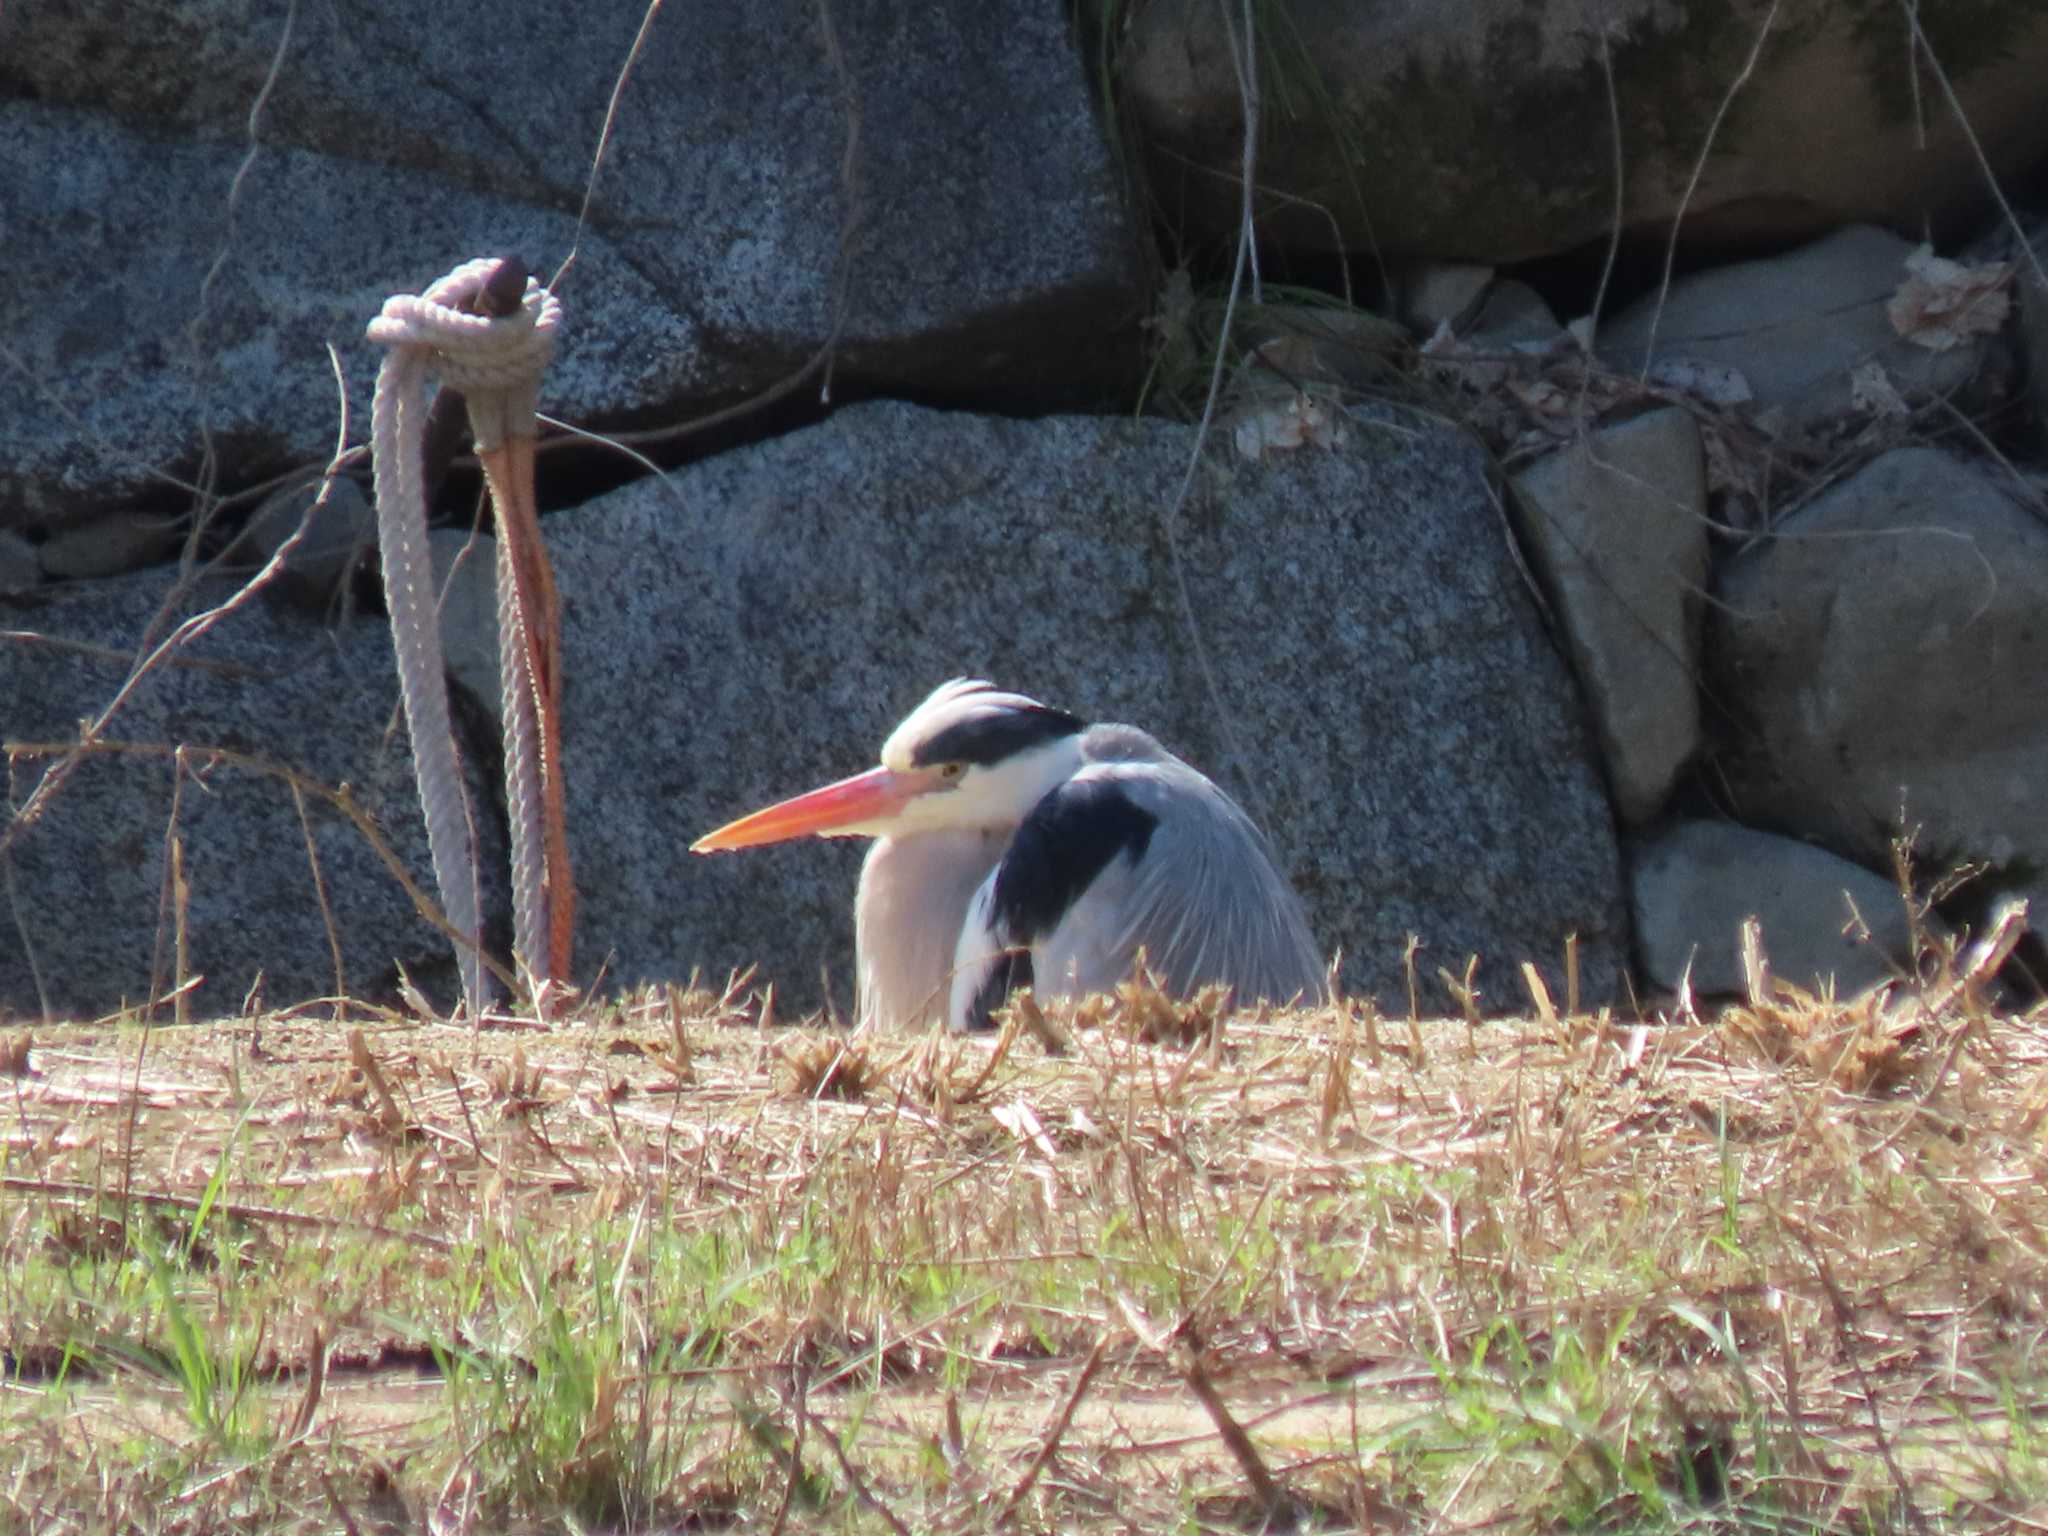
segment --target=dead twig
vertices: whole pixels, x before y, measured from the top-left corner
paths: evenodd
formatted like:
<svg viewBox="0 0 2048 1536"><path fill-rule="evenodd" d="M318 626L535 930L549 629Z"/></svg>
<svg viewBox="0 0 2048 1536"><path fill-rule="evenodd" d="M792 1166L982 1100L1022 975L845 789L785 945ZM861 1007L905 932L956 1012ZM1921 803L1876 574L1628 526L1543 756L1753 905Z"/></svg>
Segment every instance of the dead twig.
<svg viewBox="0 0 2048 1536"><path fill-rule="evenodd" d="M1106 1342L1099 1336L1085 1360L1066 1398L1021 1477L1005 1501L997 1517L997 1524L1007 1523L1018 1506L1028 1493L1055 1452L1090 1384L1100 1368L1106 1352Z"/></svg>
<svg viewBox="0 0 2048 1536"><path fill-rule="evenodd" d="M1253 1498L1263 1522L1283 1521L1293 1504L1267 1467L1248 1434L1227 1407L1206 1370L1198 1352L1191 1349L1182 1371L1183 1377L1215 1425L1219 1436L1251 1486Z"/></svg>
<svg viewBox="0 0 2048 1536"><path fill-rule="evenodd" d="M410 1118L397 1102L360 1028L351 1028L348 1040L351 1062L370 1085L382 1107L388 1127L395 1132L409 1125Z"/></svg>

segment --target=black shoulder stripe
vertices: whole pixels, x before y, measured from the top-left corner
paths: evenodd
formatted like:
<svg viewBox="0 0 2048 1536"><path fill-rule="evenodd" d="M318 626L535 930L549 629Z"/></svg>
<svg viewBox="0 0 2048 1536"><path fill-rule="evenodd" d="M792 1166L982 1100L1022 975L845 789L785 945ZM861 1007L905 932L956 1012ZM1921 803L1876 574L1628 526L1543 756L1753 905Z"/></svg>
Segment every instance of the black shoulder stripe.
<svg viewBox="0 0 2048 1536"><path fill-rule="evenodd" d="M1019 827L997 870L991 907L991 927L1016 943L1028 945L1049 933L1099 874L1120 854L1128 854L1134 863L1145 854L1158 819L1132 800L1114 779L1081 777L1066 782L1047 794Z"/></svg>
<svg viewBox="0 0 2048 1536"><path fill-rule="evenodd" d="M1065 711L1041 705L1023 709L1005 708L970 717L940 731L919 745L914 758L914 766L927 767L951 762L990 767L1041 744L1077 734L1085 727L1079 718Z"/></svg>
<svg viewBox="0 0 2048 1536"><path fill-rule="evenodd" d="M994 1027L994 1015L1017 989L1034 986L1034 968L1029 947L1014 947L997 956L988 976L976 993L964 1025L968 1030L985 1030Z"/></svg>

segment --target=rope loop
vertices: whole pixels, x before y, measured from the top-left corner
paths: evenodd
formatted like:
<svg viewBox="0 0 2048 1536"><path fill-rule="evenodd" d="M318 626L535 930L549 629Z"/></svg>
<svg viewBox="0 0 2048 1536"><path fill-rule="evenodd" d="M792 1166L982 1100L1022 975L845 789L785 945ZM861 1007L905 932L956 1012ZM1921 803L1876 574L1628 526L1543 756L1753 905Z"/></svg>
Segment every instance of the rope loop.
<svg viewBox="0 0 2048 1536"><path fill-rule="evenodd" d="M368 339L386 346L420 348L447 385L460 391L470 403L479 447L490 448L505 435L533 435L532 416L542 376L551 358L562 309L555 297L530 275L514 312L501 318L477 312L476 301L501 266L501 258L481 258L464 263L417 295L393 295L368 327ZM487 399L493 394L506 397L501 403Z"/></svg>

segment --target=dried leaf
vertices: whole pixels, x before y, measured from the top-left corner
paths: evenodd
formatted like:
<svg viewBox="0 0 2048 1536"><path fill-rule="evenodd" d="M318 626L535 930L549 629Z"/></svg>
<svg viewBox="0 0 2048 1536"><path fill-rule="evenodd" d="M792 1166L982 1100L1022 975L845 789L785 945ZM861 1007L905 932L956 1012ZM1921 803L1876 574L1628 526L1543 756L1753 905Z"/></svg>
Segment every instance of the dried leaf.
<svg viewBox="0 0 2048 1536"><path fill-rule="evenodd" d="M411 979L401 964L398 968L398 986L401 998L417 1018L423 1022L432 1023L439 1021L439 1014L432 1003Z"/></svg>
<svg viewBox="0 0 2048 1536"><path fill-rule="evenodd" d="M1250 360L1289 379L1300 379L1308 376L1328 374L1318 355L1314 338L1302 335L1288 335L1268 339L1253 348Z"/></svg>
<svg viewBox="0 0 2048 1536"><path fill-rule="evenodd" d="M1530 410L1542 416L1555 417L1569 416L1574 408L1574 396L1547 378L1528 381L1510 380L1507 387L1514 397Z"/></svg>
<svg viewBox="0 0 2048 1536"><path fill-rule="evenodd" d="M1027 1143L1044 1158L1054 1161L1057 1157L1057 1148L1046 1133L1039 1118L1027 1103L1017 1100L1007 1104L992 1106L990 1113L997 1123L1021 1141Z"/></svg>
<svg viewBox="0 0 2048 1536"><path fill-rule="evenodd" d="M1930 245L1923 244L1904 261L1908 275L1887 304L1887 314L1895 331L1911 343L1936 351L1953 349L1978 335L1994 333L2002 327L2010 310L2009 286L2014 271L2011 262L1966 264L1934 255Z"/></svg>
<svg viewBox="0 0 2048 1536"><path fill-rule="evenodd" d="M1435 330L1422 344L1419 350L1424 357L1456 356L1467 350L1447 320L1440 320Z"/></svg>
<svg viewBox="0 0 2048 1536"><path fill-rule="evenodd" d="M1297 391L1288 399L1276 405L1256 407L1241 418L1234 429L1234 442L1239 455L1254 462L1261 461L1267 452L1290 450L1309 444L1332 449L1344 443L1347 435L1340 415L1310 395Z"/></svg>
<svg viewBox="0 0 2048 1536"><path fill-rule="evenodd" d="M1904 418L1910 414L1909 406L1878 361L1870 359L1850 369L1852 401L1855 408L1881 418Z"/></svg>

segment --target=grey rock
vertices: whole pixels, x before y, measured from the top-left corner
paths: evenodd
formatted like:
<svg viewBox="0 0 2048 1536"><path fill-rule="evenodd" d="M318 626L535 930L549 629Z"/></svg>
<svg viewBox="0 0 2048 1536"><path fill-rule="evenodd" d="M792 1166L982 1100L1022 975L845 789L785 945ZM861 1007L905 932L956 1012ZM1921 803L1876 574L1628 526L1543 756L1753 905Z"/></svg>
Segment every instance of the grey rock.
<svg viewBox="0 0 2048 1536"><path fill-rule="evenodd" d="M1425 1005L1448 1006L1435 972L1481 953L1480 986L1496 1007L1520 1004L1519 962L1536 959L1558 992L1565 935L1580 935L1588 998L1612 997L1626 963L1625 903L1612 825L1576 697L1503 548L1476 447L1440 427L1353 417L1347 448L1276 453L1254 467L1215 447L1169 542L1161 506L1183 473L1193 434L1182 425L1071 417L1024 422L878 403L545 518L565 621L564 755L580 901L579 974L611 985L760 963L790 1008L847 998L856 845L818 841L702 860L685 854L690 839L738 812L871 763L889 726L941 678L983 673L1097 717L1139 721L1239 794L1266 825L1350 985L1404 1008L1403 942L1418 933ZM363 795L419 879L426 864L402 736L386 737L394 710L388 638L368 619L328 634L282 609L253 603L145 687L118 728L127 739L259 749ZM151 757L92 759L14 855L14 879L39 973L58 1009L93 1011L146 993L156 946L171 768ZM335 984L299 829L284 785L220 768L180 799L203 1006L233 1007L259 967L272 1003L327 991ZM449 954L347 827L314 810L350 988L375 993L398 963L448 990ZM119 666L59 647L0 650L0 697L35 700L8 735L64 734L119 681ZM160 586L83 597L51 618L52 630L126 653ZM486 799L478 807L498 932L504 927L502 814ZM1180 613L1171 549L1177 548L1221 697L1215 707ZM35 1007L26 959L0 943L0 999ZM494 749L471 740L468 761L488 767Z"/></svg>
<svg viewBox="0 0 2048 1536"><path fill-rule="evenodd" d="M1530 347L1546 347L1566 334L1548 304L1532 287L1513 279L1504 279L1493 284L1471 326L1466 340L1473 349L1483 351Z"/></svg>
<svg viewBox="0 0 2048 1536"><path fill-rule="evenodd" d="M1628 823L1640 823L1659 811L1677 775L1698 750L1700 732L1697 680L1702 605L1708 574L1705 471L1699 431L1688 411L1669 407L1599 431L1562 449L1515 477L1522 511L1520 526L1552 593L1604 747L1617 812Z"/></svg>
<svg viewBox="0 0 2048 1536"><path fill-rule="evenodd" d="M122 510L75 522L55 531L36 551L40 565L47 577L63 580L92 579L126 574L165 561L178 550L185 536L180 521L154 512Z"/></svg>
<svg viewBox="0 0 2048 1536"><path fill-rule="evenodd" d="M1886 866L1892 839L1901 829L1917 829L1916 867L1931 879L1966 861L1985 860L2048 911L2048 822L2041 814L2042 785L2048 783L2048 624L2048 526L1986 474L1935 449L1905 448L1887 453L1780 525L1773 537L1729 565L1710 626L1716 688L1747 722L1722 765L1735 800L1753 820L1794 828L1867 865Z"/></svg>
<svg viewBox="0 0 2048 1536"><path fill-rule="evenodd" d="M190 972L206 978L191 1000L199 1016L237 1013L259 977L263 1000L276 1006L345 989L352 997L395 1002L397 967L446 1003L456 992L451 946L415 912L398 882L357 827L308 788L303 827L287 772L331 789L345 783L414 880L433 889L386 627L366 619L329 631L288 606L249 601L155 668L107 728L106 740L129 745L89 754L7 855L0 919L0 1008L91 1016L145 1001L173 983L176 929L165 895L168 841L177 836L190 895L186 931ZM36 614L36 629L53 643L0 646L0 697L8 700L3 733L13 741L65 742L116 693L144 636L143 621L173 603L151 635L236 591L235 583L209 577L173 601L173 572L89 585L55 598ZM503 906L505 843L499 820L472 781L486 886ZM10 792L17 807L29 797L48 759L21 759ZM212 760L209 748L255 756L270 772ZM490 762L488 745L473 737L464 744L471 765ZM338 978L329 933L341 952ZM186 750L182 777L172 754Z"/></svg>
<svg viewBox="0 0 2048 1536"><path fill-rule="evenodd" d="M1494 277L1494 269L1489 265L1455 262L1421 261L1413 263L1399 276L1400 316L1426 338L1444 323L1458 329L1477 312Z"/></svg>
<svg viewBox="0 0 2048 1536"><path fill-rule="evenodd" d="M1886 312L1887 302L1907 275L1902 264L1915 247L1887 231L1856 225L1782 256L1703 271L1675 282L1661 304L1654 292L1630 306L1598 332L1598 349L1613 365L1632 372L1660 362L1694 362L1734 369L1747 381L1759 411L1779 407L1793 425L1808 425L1848 411L1853 401L1849 369L1870 360L1878 363L1908 401L1951 389L1967 381L1983 360L1982 342L1939 352L1915 345L1897 335Z"/></svg>
<svg viewBox="0 0 2048 1536"><path fill-rule="evenodd" d="M570 320L543 396L547 409L584 425L669 420L783 380L837 333L837 386L1075 402L1099 400L1121 381L1138 311L1135 248L1068 22L1056 5L951 1L904 12L833 7L829 36L810 0L661 12L627 86L581 240L576 223L606 107L641 17L638 8L564 21L558 7L509 3L489 13L408 0L259 14L233 0L141 0L124 6L26 6L0 10L0 210L11 265L0 316L15 363L0 371L0 526L58 521L118 497L167 495L157 470L192 478L208 445L228 484L330 455L339 408L325 345L338 347L359 423L377 360L362 331L388 294L415 291L468 256L513 251L549 271L577 250L562 290ZM248 121L275 57L281 62L258 116L253 154Z"/></svg>
<svg viewBox="0 0 2048 1536"><path fill-rule="evenodd" d="M0 529L0 595L16 594L31 589L41 581L42 573L36 548L19 535Z"/></svg>
<svg viewBox="0 0 2048 1536"><path fill-rule="evenodd" d="M1831 988L1842 997L1911 970L1913 938L1902 895L1892 884L1866 869L1808 844L1730 823L1690 822L1673 827L1635 850L1631 863L1631 897L1639 952L1646 977L1653 985L1675 991L1690 966L1690 986L1699 995L1741 993L1746 989L1740 951L1742 925L1754 916L1774 975L1809 989Z"/></svg>
<svg viewBox="0 0 2048 1536"><path fill-rule="evenodd" d="M301 601L317 610L324 610L338 588L373 551L376 539L375 512L359 484L345 476L337 476L328 486L325 502L318 500L323 480L316 474L284 486L263 501L224 553L226 562L252 572L283 551L285 559L275 579Z"/></svg>
<svg viewBox="0 0 2048 1536"><path fill-rule="evenodd" d="M503 718L497 607L496 539L487 534L473 535L465 529L437 528L429 532L429 543L440 594L441 642L446 673L501 729Z"/></svg>
<svg viewBox="0 0 2048 1536"><path fill-rule="evenodd" d="M1627 945L1617 850L1579 704L1505 551L1477 451L1465 437L1426 424L1352 418L1346 448L1275 453L1253 466L1216 444L1174 535L1220 699L1211 699L1183 620L1163 507L1185 470L1192 432L1181 425L1067 417L1020 423L876 403L546 520L566 614L565 760L586 964L622 982L760 963L792 1005L850 1000L851 903L861 847L824 840L693 860L688 842L741 812L872 764L888 729L941 679L980 674L1092 717L1140 723L1240 797L1272 833L1326 951L1343 950L1347 984L1405 1009L1402 944L1418 933L1425 1005L1450 1006L1435 976L1481 954L1480 983L1494 1007L1521 1005L1520 961L1535 959L1558 988L1565 936L1581 936L1588 996L1612 995Z"/></svg>
<svg viewBox="0 0 2048 1536"><path fill-rule="evenodd" d="M1859 219L1914 229L1977 204L1984 184L1974 145L1982 143L2001 179L2026 171L2048 148L2048 116L2040 111L2040 82L2048 73L2048 13L2030 0L1914 11L1976 141L1953 113L1916 96L1907 12L1877 4L1780 10L1763 0L1704 6L1649 0L1533 5L1514 0L1427 4L1374 0L1299 0L1255 13L1264 107L1259 122L1256 207L1263 232L1281 243L1502 264L1568 250L1609 235L1615 215L1614 153L1623 157L1622 215L1630 232L1663 242L1682 213L1682 236L1701 245L1800 240ZM1234 238L1239 220L1243 109L1238 83L1240 13L1205 0L1153 0L1142 7L1092 0L1084 13L1111 33L1123 118L1132 123L1158 199L1191 240ZM1742 86L1725 118L1720 112L1738 76ZM1711 124L1712 155L1694 175Z"/></svg>

